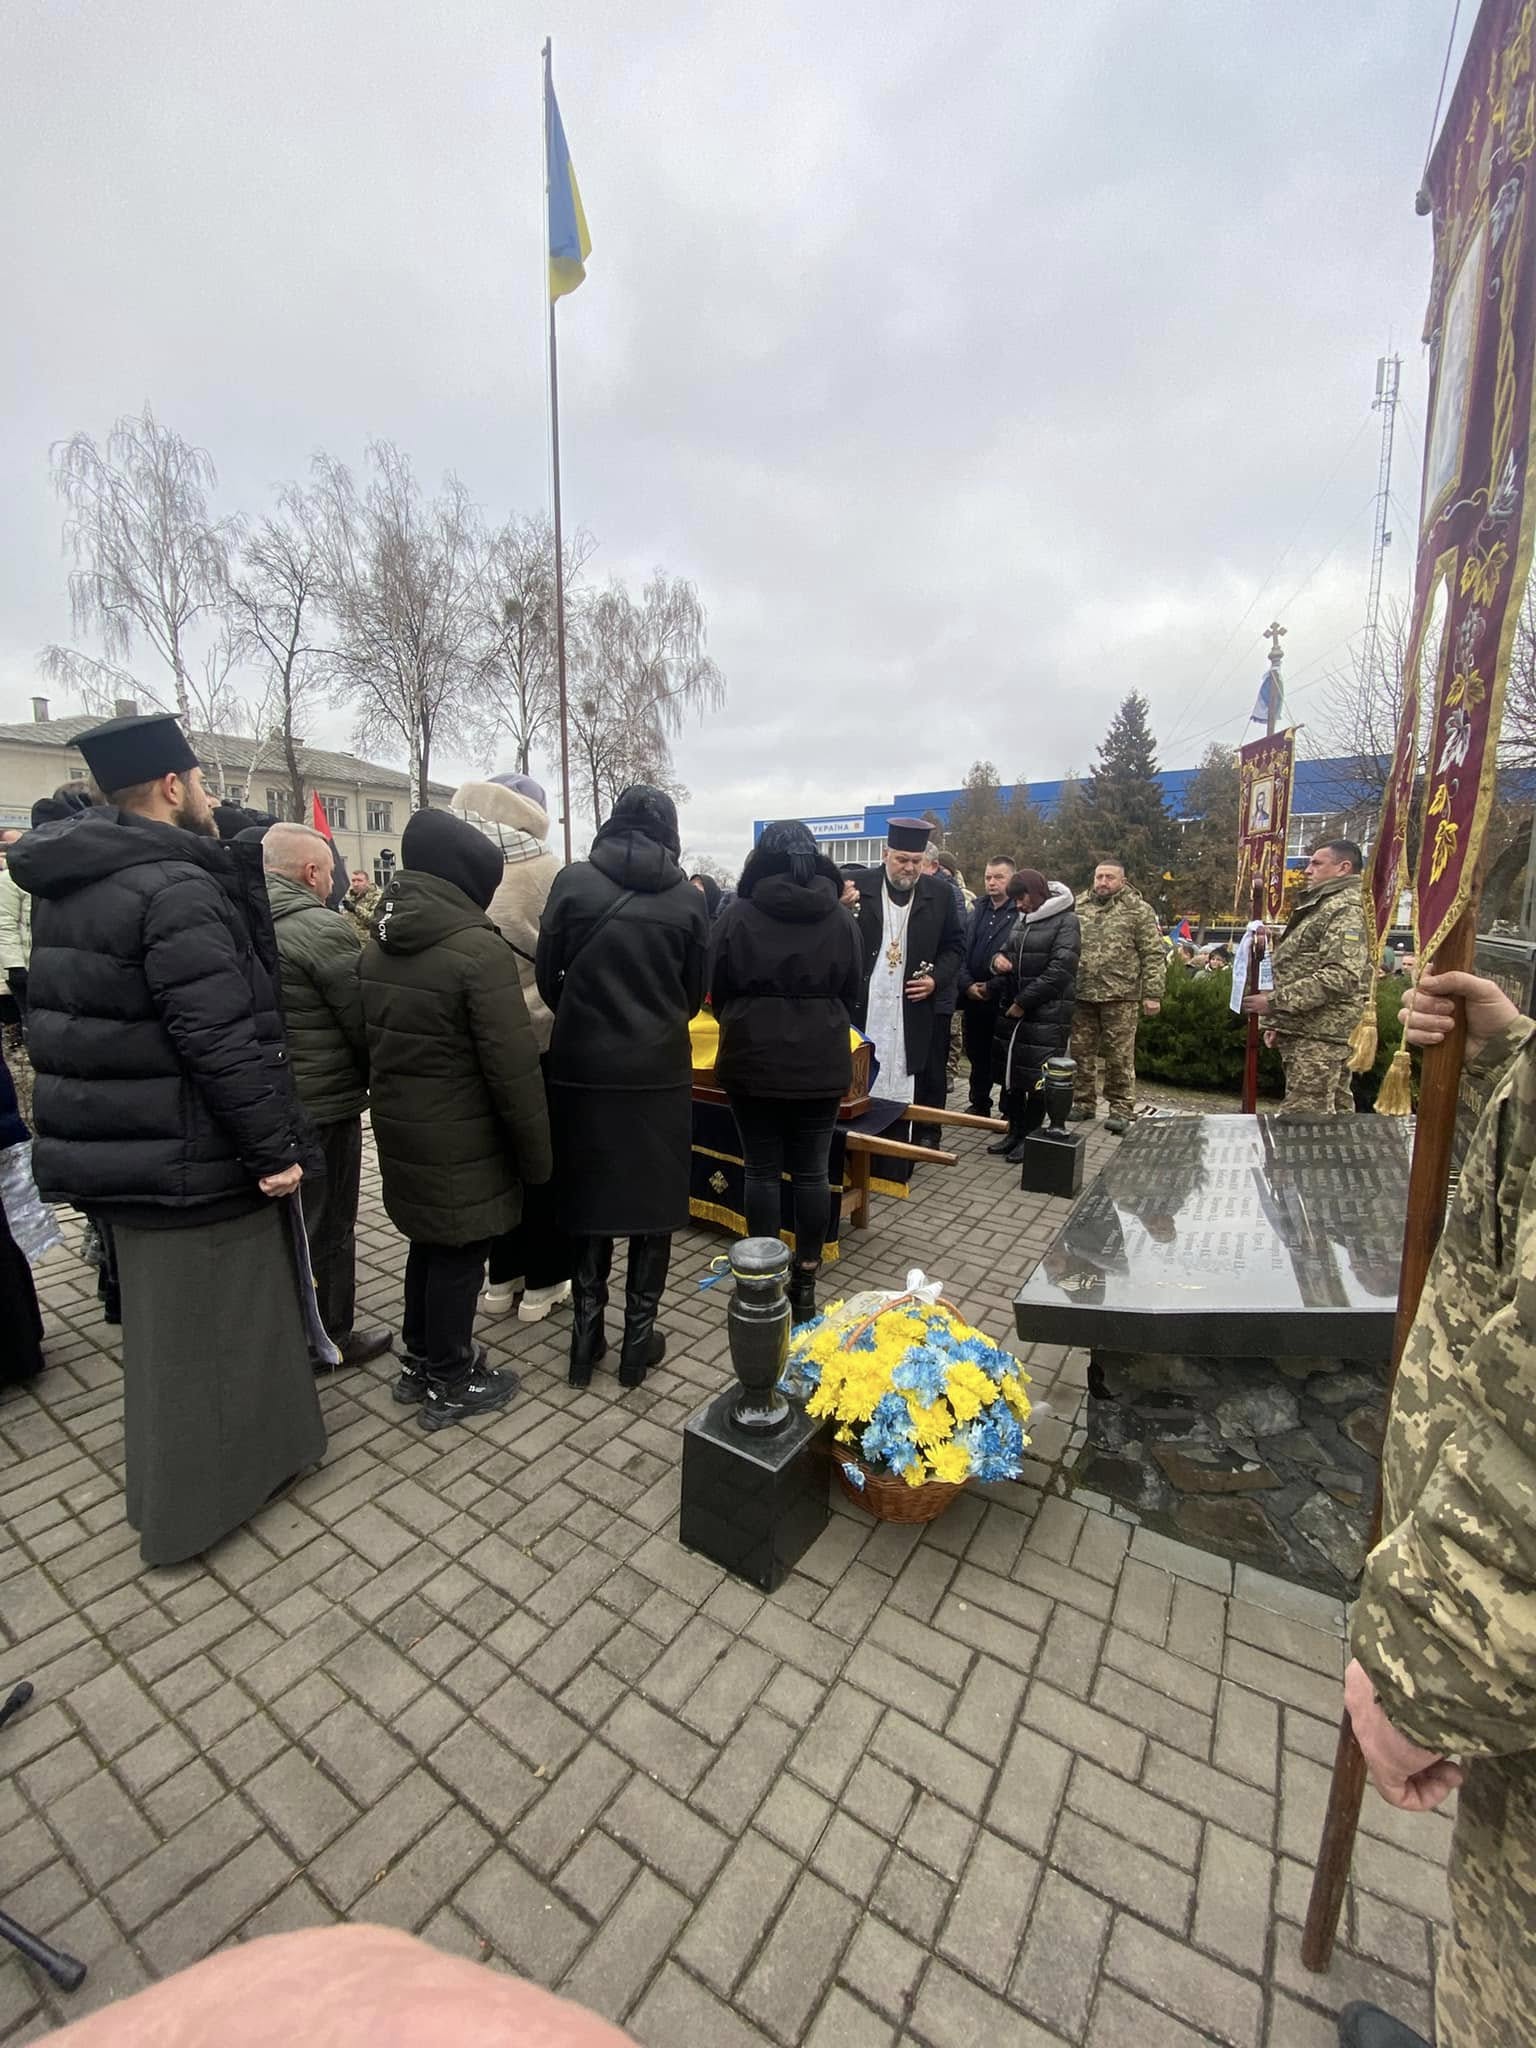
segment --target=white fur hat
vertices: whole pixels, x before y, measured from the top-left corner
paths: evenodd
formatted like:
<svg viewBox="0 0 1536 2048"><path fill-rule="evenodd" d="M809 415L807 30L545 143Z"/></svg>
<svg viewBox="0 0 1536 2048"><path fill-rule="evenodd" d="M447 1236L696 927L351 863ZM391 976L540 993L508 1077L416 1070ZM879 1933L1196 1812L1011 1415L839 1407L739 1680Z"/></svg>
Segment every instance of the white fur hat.
<svg viewBox="0 0 1536 2048"><path fill-rule="evenodd" d="M450 801L450 809L470 814L487 823L509 827L542 842L548 836L549 824L545 791L533 778L514 771L484 780L467 781L456 789Z"/></svg>

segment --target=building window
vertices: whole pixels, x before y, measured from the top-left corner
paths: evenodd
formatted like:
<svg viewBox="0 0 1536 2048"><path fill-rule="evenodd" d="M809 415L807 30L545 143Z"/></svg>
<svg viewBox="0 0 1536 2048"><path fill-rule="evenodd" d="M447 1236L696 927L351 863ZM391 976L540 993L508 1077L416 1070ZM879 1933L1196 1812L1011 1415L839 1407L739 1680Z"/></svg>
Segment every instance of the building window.
<svg viewBox="0 0 1536 2048"><path fill-rule="evenodd" d="M68 771L68 780L72 783L85 781L87 777L86 770L82 767L71 766Z"/></svg>
<svg viewBox="0 0 1536 2048"><path fill-rule="evenodd" d="M320 800L323 813L332 830L346 829L348 823L346 798L341 796L322 796Z"/></svg>
<svg viewBox="0 0 1536 2048"><path fill-rule="evenodd" d="M278 821L287 821L291 819L291 793L285 789L272 786L268 786L265 791L265 810Z"/></svg>
<svg viewBox="0 0 1536 2048"><path fill-rule="evenodd" d="M1287 836L1287 854L1292 856L1305 854L1326 829L1327 820L1324 814L1293 814L1289 818Z"/></svg>
<svg viewBox="0 0 1536 2048"><path fill-rule="evenodd" d="M226 784L225 796L228 803L238 806L244 806L246 799L246 791L244 786L236 783Z"/></svg>
<svg viewBox="0 0 1536 2048"><path fill-rule="evenodd" d="M368 832L387 833L392 831L392 805L390 801L369 799L366 808L366 824Z"/></svg>

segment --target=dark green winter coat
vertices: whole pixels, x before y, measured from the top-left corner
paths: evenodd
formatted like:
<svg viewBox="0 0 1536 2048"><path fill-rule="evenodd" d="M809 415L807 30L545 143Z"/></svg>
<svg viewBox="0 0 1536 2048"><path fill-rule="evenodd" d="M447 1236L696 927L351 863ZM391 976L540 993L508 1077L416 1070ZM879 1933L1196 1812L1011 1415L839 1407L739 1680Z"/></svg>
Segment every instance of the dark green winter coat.
<svg viewBox="0 0 1536 2048"><path fill-rule="evenodd" d="M520 1221L523 1185L545 1183L551 1172L550 1140L538 1054L520 985L517 957L487 916L454 884L422 872L402 868L386 890L361 966L362 999L370 1063L371 1118L381 1167L384 1207L395 1227L413 1241L457 1246L502 1234Z"/></svg>
<svg viewBox="0 0 1536 2048"><path fill-rule="evenodd" d="M315 1123L325 1125L360 1115L367 1104L367 1051L359 977L361 939L350 920L321 904L311 892L282 874L270 873L266 877L281 971L281 1000L291 1071L298 1095Z"/></svg>

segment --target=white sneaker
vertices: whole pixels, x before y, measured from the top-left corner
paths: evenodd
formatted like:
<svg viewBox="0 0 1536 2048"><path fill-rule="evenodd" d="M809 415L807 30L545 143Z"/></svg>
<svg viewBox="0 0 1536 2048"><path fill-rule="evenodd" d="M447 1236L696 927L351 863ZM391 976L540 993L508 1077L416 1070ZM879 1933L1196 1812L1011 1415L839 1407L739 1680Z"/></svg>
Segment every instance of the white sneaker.
<svg viewBox="0 0 1536 2048"><path fill-rule="evenodd" d="M525 1291L518 1312L518 1321L529 1323L541 1321L555 1308L568 1303L571 1297L571 1281L565 1280L546 1288L533 1288Z"/></svg>
<svg viewBox="0 0 1536 2048"><path fill-rule="evenodd" d="M480 1299L480 1309L490 1316L504 1316L511 1310L517 1297L523 1290L523 1281L518 1279L507 1283L487 1287Z"/></svg>

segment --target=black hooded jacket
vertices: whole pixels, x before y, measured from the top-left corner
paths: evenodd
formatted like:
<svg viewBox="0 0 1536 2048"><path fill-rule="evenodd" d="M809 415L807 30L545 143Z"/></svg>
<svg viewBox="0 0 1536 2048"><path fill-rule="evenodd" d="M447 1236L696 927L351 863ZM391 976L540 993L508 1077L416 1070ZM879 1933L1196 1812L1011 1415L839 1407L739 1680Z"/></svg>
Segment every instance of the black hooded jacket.
<svg viewBox="0 0 1536 2048"><path fill-rule="evenodd" d="M546 1069L549 1081L594 1089L656 1089L688 1086L692 1075L688 1023L704 999L709 918L703 895L689 884L675 856L646 832L614 828L611 820L595 842L588 860L563 869L555 879L543 912L536 956L536 986L555 1018Z"/></svg>
<svg viewBox="0 0 1536 2048"><path fill-rule="evenodd" d="M384 1205L392 1222L408 1239L461 1246L511 1230L521 1218L523 1185L547 1182L551 1171L549 1135L536 1045L521 991L517 957L481 907L460 887L438 875L406 867L396 873L384 895L359 970L369 1058L371 1118L380 1162ZM502 868L497 850L481 841L491 855L492 881Z"/></svg>
<svg viewBox="0 0 1536 2048"><path fill-rule="evenodd" d="M721 1029L715 1079L725 1090L749 1096L805 1099L844 1095L851 1081L850 1021L863 996L863 950L857 925L841 909L841 877L824 857L809 883L797 883L787 872L764 876L728 907L715 927L710 982L712 1006Z"/></svg>
<svg viewBox="0 0 1536 2048"><path fill-rule="evenodd" d="M292 1087L279 1004L277 961L258 848L243 848L102 805L36 829L9 851L10 871L34 899L28 1042L36 1073L34 1171L44 1197L100 1208L120 1221L169 1224L206 1222L261 1206L257 1180L296 1164L319 1168L312 1135Z"/></svg>

